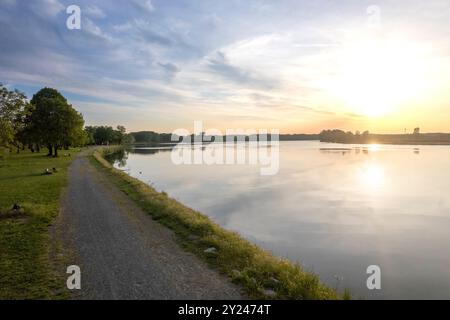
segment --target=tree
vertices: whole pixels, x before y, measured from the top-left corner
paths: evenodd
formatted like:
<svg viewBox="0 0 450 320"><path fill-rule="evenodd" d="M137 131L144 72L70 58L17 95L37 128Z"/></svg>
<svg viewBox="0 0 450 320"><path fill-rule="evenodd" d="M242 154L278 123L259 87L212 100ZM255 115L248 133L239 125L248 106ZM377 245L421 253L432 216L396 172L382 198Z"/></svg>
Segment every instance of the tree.
<svg viewBox="0 0 450 320"><path fill-rule="evenodd" d="M63 141L63 147L67 150L71 146L76 146L83 145L86 140L86 137L83 129L84 125L84 120L81 114L71 107L66 111L66 118L65 116L66 126L67 130L64 131L62 139Z"/></svg>
<svg viewBox="0 0 450 320"><path fill-rule="evenodd" d="M135 143L135 139L133 135L129 134L125 134L122 141L122 144L126 144L126 145Z"/></svg>
<svg viewBox="0 0 450 320"><path fill-rule="evenodd" d="M81 129L76 131L73 137L73 140L71 144L73 146L85 146L89 144L90 144L90 137L89 133L85 130L83 129Z"/></svg>
<svg viewBox="0 0 450 320"><path fill-rule="evenodd" d="M118 144L122 144L123 142L124 137L126 133L126 128L123 126L119 125L118 124L117 129L115 132L115 136L116 134L115 140L116 140Z"/></svg>
<svg viewBox="0 0 450 320"><path fill-rule="evenodd" d="M86 126L84 130L87 137L87 143L85 143L91 145L95 144L94 136L96 129L96 127L90 126Z"/></svg>
<svg viewBox="0 0 450 320"><path fill-rule="evenodd" d="M0 85L0 146L8 148L12 146L16 147L18 152L19 152L21 144L20 134L23 129L23 121L22 121L25 111L29 105L25 95L17 90L11 91L1 84Z"/></svg>
<svg viewBox="0 0 450 320"><path fill-rule="evenodd" d="M94 133L94 140L97 145L108 145L113 142L114 138L114 130L112 127L108 126L98 126L100 127L96 127L96 129Z"/></svg>
<svg viewBox="0 0 450 320"><path fill-rule="evenodd" d="M119 125L116 130L109 126L88 126L84 129L88 135L88 139L90 144L104 145L113 144L126 144L134 142L134 138L129 136L129 134L126 134L126 127Z"/></svg>
<svg viewBox="0 0 450 320"><path fill-rule="evenodd" d="M125 134L126 132L126 128L124 126L120 125L117 126L117 131L121 133L121 134Z"/></svg>
<svg viewBox="0 0 450 320"><path fill-rule="evenodd" d="M50 155L58 156L58 149L72 145L78 141L82 135L84 123L82 115L73 108L67 101L57 90L50 88L44 88L35 94L30 102L34 107L28 117L28 123L30 130L30 135L35 138L39 137L39 141L47 145Z"/></svg>

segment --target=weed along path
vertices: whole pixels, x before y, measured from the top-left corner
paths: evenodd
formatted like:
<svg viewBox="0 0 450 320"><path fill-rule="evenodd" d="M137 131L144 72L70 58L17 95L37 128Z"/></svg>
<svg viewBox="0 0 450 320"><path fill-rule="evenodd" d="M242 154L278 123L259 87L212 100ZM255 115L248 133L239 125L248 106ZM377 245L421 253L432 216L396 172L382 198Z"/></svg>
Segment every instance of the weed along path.
<svg viewBox="0 0 450 320"><path fill-rule="evenodd" d="M136 204L103 176L90 162L85 154L80 154L72 163L69 170L69 183L62 204L62 212L58 223L64 243L74 251L70 258L70 264L79 266L81 270L81 289L76 291L74 297L86 299L242 299L241 292L225 277L211 269L194 255L186 252L176 243L172 232L155 221L141 210Z"/></svg>

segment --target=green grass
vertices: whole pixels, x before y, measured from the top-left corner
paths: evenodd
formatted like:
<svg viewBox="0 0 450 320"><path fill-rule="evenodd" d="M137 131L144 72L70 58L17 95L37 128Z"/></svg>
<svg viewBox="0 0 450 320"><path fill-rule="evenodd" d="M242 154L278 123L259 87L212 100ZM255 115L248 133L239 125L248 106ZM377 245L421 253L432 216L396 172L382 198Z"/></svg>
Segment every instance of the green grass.
<svg viewBox="0 0 450 320"><path fill-rule="evenodd" d="M174 231L180 244L187 250L197 255L211 266L227 276L235 283L241 286L250 298L261 299L271 298L278 299L346 299L350 297L347 291L342 295L322 284L317 276L302 269L300 265L276 257L244 239L236 233L225 230L204 215L189 208L169 197L164 192L160 193L142 182L112 167L102 156L115 152L118 148L106 148L93 152L92 163L101 171L117 186L156 220ZM215 254L205 253L204 250L211 247L218 249ZM275 291L275 295L267 295L267 290Z"/></svg>
<svg viewBox="0 0 450 320"><path fill-rule="evenodd" d="M49 227L58 215L60 198L63 190L67 183L67 169L76 152L75 150L70 150L72 157L64 157L64 150L59 158L47 157L44 149L39 153L32 153L28 151L24 151L19 154L12 153L0 158L0 299L41 299L64 298L64 294L61 290L65 284L62 279L55 271L56 260L50 258L51 238L49 231ZM43 175L45 168L56 168L58 172L50 175ZM23 207L17 212L12 212L14 202Z"/></svg>

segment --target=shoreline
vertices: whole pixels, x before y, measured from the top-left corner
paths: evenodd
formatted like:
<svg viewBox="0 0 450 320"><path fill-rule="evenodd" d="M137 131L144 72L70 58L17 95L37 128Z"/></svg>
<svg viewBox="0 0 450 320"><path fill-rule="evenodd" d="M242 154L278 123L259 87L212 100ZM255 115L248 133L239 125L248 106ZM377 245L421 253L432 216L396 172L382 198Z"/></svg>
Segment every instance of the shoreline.
<svg viewBox="0 0 450 320"><path fill-rule="evenodd" d="M121 151L124 147L104 147L93 152L91 159L96 168L106 173L111 181L140 207L155 220L174 232L180 245L186 250L196 255L214 269L225 275L234 283L240 286L251 299L307 299L318 300L329 299L333 300L344 299L350 299L350 293L346 290L342 293L338 293L321 282L317 275L304 271L301 266L285 259L279 258L251 243L236 233L224 229L204 215L171 198L164 192L158 192L143 182L113 167L104 157Z"/></svg>
<svg viewBox="0 0 450 320"><path fill-rule="evenodd" d="M416 132L412 134L374 134L366 132L353 134L352 132L345 132L341 130L323 130L320 135L320 142L338 143L347 144L378 144L401 145L450 145L450 133L422 133Z"/></svg>
<svg viewBox="0 0 450 320"><path fill-rule="evenodd" d="M327 141L313 140L319 142L332 144L336 144L357 145L391 145L396 146L394 145L405 146L450 146L450 141L448 142L422 142L418 143L406 142L385 142L381 141L365 142L347 142L341 141L343 142L337 141L335 142L331 141Z"/></svg>

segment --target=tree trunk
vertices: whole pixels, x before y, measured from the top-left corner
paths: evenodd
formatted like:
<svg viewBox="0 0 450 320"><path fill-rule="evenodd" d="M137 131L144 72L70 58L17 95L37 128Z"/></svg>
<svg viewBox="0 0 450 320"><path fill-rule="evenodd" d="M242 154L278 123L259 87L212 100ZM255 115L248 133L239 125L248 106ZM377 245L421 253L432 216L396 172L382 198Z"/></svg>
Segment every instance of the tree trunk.
<svg viewBox="0 0 450 320"><path fill-rule="evenodd" d="M55 146L54 149L54 157L58 157L58 146Z"/></svg>
<svg viewBox="0 0 450 320"><path fill-rule="evenodd" d="M36 144L36 150L39 154L40 150L40 145L38 144Z"/></svg>
<svg viewBox="0 0 450 320"><path fill-rule="evenodd" d="M52 156L53 152L53 148L52 145L49 144L47 147L48 149L48 154L46 155L51 156Z"/></svg>

